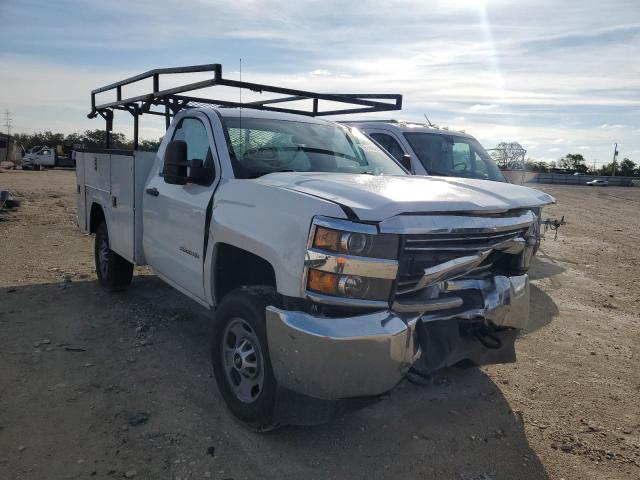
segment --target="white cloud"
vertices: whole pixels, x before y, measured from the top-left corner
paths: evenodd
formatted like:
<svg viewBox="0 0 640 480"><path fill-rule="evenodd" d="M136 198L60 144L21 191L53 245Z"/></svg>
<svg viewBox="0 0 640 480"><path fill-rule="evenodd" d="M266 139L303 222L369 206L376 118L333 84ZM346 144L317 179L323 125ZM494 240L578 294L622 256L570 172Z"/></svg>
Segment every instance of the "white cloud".
<svg viewBox="0 0 640 480"><path fill-rule="evenodd" d="M468 111L473 113L482 112L487 112L496 110L499 106L495 104L476 104L469 107Z"/></svg>
<svg viewBox="0 0 640 480"><path fill-rule="evenodd" d="M423 111L436 123L454 123L490 146L505 138L520 141L534 158L544 159L550 145L564 153L583 146L593 158L607 158L614 142L625 142L631 148L640 149L638 129L640 63L631 60L640 57L640 44L622 36L640 25L640 13L634 3L616 2L613 9L586 2L542 0L533 8L504 0L493 0L482 5L470 0L413 0L397 3L327 1L320 4L307 0L285 3L274 0L191 0L163 4L114 0L110 2L55 5L56 12L94 10L102 24L76 22L74 29L51 21L51 2L43 2L35 9L32 2L9 2L3 13L22 8L24 17L9 19L0 35L0 45L8 45L11 38L20 38L19 50L24 56L8 55L8 47L0 46L0 107L14 111L15 125L24 131L48 129L70 131L102 127L101 120L86 120L90 88L154 67L222 61L225 75L237 79L237 58L243 57L243 79L317 91L403 93L404 110L392 116L423 121ZM614 75L603 75L602 59L617 67ZM122 17L139 19L133 23L121 22ZM156 120L143 118L141 128ZM129 118L123 113L122 126L127 127ZM156 136L155 126L144 135Z"/></svg>
<svg viewBox="0 0 640 480"><path fill-rule="evenodd" d="M315 77L320 76L318 77L323 77L331 75L331 74L332 73L325 69L316 69L308 73L310 76Z"/></svg>
<svg viewBox="0 0 640 480"><path fill-rule="evenodd" d="M628 128L628 126L627 125L617 124L603 124L598 128L607 129L619 129Z"/></svg>

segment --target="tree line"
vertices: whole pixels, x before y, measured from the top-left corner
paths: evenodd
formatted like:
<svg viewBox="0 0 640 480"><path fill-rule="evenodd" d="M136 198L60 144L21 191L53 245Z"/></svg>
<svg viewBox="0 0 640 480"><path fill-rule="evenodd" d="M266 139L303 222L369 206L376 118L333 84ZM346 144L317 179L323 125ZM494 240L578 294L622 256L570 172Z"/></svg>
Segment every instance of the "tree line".
<svg viewBox="0 0 640 480"><path fill-rule="evenodd" d="M64 145L73 146L76 148L103 148L106 144L106 134L105 130L95 129L97 130L87 130L83 133L74 133L70 134L54 133L50 131L28 134L24 133L14 134L13 137L22 147L25 151L35 146L44 146L54 147L58 145ZM133 141L129 139L123 133L111 132L111 148L127 150L133 149ZM138 149L144 151L155 151L159 148L162 138L155 140L140 140Z"/></svg>
<svg viewBox="0 0 640 480"><path fill-rule="evenodd" d="M522 168L523 164L526 170L543 173L578 173L605 176L610 176L614 174L618 176L635 177L640 177L640 165L626 157L620 161L613 162L596 167L587 164L587 161L582 154L569 153L555 161L546 162L524 157L526 151L518 142L501 142L493 149L489 150L492 157L501 168Z"/></svg>
<svg viewBox="0 0 640 480"><path fill-rule="evenodd" d="M503 168L521 168L523 164L526 170L544 173L560 172L565 173L578 173L608 176L615 174L619 176L640 177L640 166L627 157L616 163L611 162L597 168L587 165L587 161L582 154L568 154L556 161L545 162L529 158L523 159L527 151L517 142L501 142L495 148L490 150L490 154L499 166ZM35 146L45 145L52 147L59 145L66 145L83 148L103 148L106 144L106 130L87 130L83 133L62 134L49 131L30 134L21 133L13 135L15 139L26 151ZM123 133L111 132L111 148L129 150L133 149L133 141L129 139ZM146 151L157 151L163 138L156 140L139 140L139 150Z"/></svg>
<svg viewBox="0 0 640 480"><path fill-rule="evenodd" d="M616 176L634 177L640 177L640 166L630 159L626 157L619 162L604 164L599 167L588 166L584 157L580 154L568 154L556 161L544 162L528 158L525 162L525 169L542 173L563 171L565 173L575 173L590 174L604 176L610 176L614 174L614 168Z"/></svg>

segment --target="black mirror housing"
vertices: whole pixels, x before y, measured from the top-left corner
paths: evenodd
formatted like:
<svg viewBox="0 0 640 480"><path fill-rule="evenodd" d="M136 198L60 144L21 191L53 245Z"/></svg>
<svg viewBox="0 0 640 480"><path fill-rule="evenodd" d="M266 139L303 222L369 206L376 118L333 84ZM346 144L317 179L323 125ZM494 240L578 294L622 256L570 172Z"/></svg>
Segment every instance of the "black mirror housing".
<svg viewBox="0 0 640 480"><path fill-rule="evenodd" d="M210 167L204 167L203 160L199 159L194 159L190 161L189 170L189 181L197 184L206 185L210 183L212 170Z"/></svg>
<svg viewBox="0 0 640 480"><path fill-rule="evenodd" d="M180 140L174 140L169 142L165 150L164 157L163 176L166 183L180 185L186 185L188 178L187 143Z"/></svg>

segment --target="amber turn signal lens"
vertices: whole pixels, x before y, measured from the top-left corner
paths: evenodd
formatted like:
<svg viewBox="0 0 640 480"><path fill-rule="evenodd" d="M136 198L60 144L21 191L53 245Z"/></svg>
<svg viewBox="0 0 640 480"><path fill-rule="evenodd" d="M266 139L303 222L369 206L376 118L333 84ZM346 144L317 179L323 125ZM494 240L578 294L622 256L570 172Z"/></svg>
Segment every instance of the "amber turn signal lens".
<svg viewBox="0 0 640 480"><path fill-rule="evenodd" d="M340 251L340 241L342 232L322 227L317 227L316 230L313 245L313 247L317 248L336 252Z"/></svg>
<svg viewBox="0 0 640 480"><path fill-rule="evenodd" d="M320 293L331 295L336 295L338 291L338 285L339 275L334 274L312 269L308 273L308 289Z"/></svg>

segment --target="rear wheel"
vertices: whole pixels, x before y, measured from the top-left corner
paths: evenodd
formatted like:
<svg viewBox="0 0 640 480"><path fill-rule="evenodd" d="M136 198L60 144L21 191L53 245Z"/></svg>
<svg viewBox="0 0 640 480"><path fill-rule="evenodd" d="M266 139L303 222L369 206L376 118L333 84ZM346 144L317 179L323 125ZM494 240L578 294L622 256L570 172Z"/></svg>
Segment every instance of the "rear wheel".
<svg viewBox="0 0 640 480"><path fill-rule="evenodd" d="M102 221L96 230L95 245L95 261L97 276L100 284L104 287L112 291L122 290L130 285L132 278L134 265L110 249L109 237L106 223Z"/></svg>
<svg viewBox="0 0 640 480"><path fill-rule="evenodd" d="M266 306L274 304L275 297L273 289L269 287L246 287L232 292L225 296L216 312L211 352L214 374L219 389L229 408L236 417L248 426L259 431L270 430L276 426L273 421L277 384L272 370L267 343L265 317Z"/></svg>

